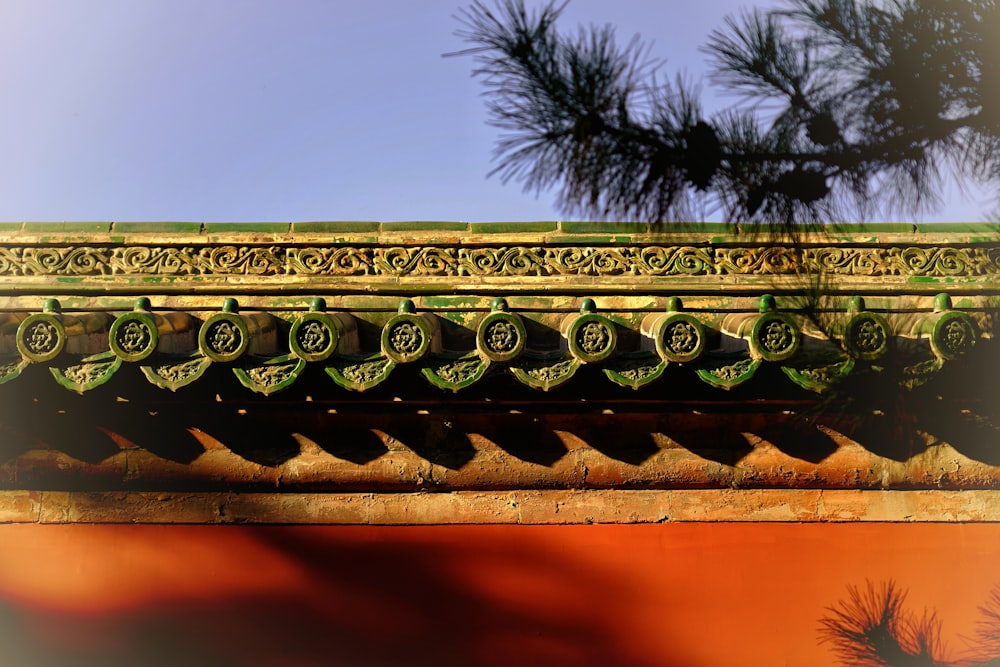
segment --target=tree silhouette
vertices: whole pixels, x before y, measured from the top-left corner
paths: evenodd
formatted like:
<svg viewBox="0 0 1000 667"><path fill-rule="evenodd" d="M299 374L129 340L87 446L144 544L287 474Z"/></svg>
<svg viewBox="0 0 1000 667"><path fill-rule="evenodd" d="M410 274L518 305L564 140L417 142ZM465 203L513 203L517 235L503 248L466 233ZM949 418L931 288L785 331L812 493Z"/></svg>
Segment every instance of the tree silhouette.
<svg viewBox="0 0 1000 667"><path fill-rule="evenodd" d="M828 614L820 620L820 637L822 642L830 643L841 664L856 667L997 667L1000 663L1000 588L996 587L990 593L987 603L979 608L982 617L964 657L947 659L941 637L941 622L933 611L924 610L920 616L905 607L906 593L889 580L878 587L869 581L863 590L849 585L847 598L826 609Z"/></svg>
<svg viewBox="0 0 1000 667"><path fill-rule="evenodd" d="M458 54L472 54L485 89L491 123L503 131L495 147L496 173L535 191L559 188L558 204L566 213L657 222L695 217L704 209L734 221L818 222L886 215L918 216L937 207L947 174L993 186L1000 181L1000 49L1000 9L996 0L790 0L779 9L745 11L711 34L704 49L712 65L710 81L740 96L733 107L707 117L701 108L695 86L679 77L673 82L658 81L659 65L637 37L620 47L612 27L582 29L574 36L561 35L554 26L566 2L529 10L522 0L497 0L492 6L478 0L460 13L458 35L472 45Z"/></svg>

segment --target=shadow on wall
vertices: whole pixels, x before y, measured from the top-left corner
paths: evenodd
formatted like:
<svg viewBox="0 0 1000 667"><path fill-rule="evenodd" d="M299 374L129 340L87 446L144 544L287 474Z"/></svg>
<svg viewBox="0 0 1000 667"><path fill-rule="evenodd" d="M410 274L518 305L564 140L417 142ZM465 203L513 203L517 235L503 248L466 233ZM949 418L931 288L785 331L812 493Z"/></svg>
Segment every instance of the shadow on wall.
<svg viewBox="0 0 1000 667"><path fill-rule="evenodd" d="M843 593L843 583L868 575L880 580L895 576L909 587L914 608L935 608L945 621L947 642L975 631L976 604L994 580L1000 549L996 525L923 525L665 524L661 525L332 527L0 525L0 664L16 667L175 667L305 667L567 665L587 667L729 667L836 664L836 652L817 641L817 622Z"/></svg>
<svg viewBox="0 0 1000 667"><path fill-rule="evenodd" d="M593 598L593 590L615 590L613 575L531 549L527 543L507 539L476 544L459 539L423 539L420 533L351 531L361 539L326 539L317 533L278 528L255 528L249 541L245 530L211 527L197 531L220 546L230 543L231 553L172 552L171 528L149 527L163 538L161 561L194 556L210 556L222 560L186 564L191 581L133 581L109 591L104 610L100 600L74 600L68 609L2 595L0 605L0 646L13 667L176 667L365 666L573 665L599 667L611 665L650 666L610 633L614 609ZM146 602L116 596L128 589L141 590ZM108 546L120 539L107 531Z"/></svg>

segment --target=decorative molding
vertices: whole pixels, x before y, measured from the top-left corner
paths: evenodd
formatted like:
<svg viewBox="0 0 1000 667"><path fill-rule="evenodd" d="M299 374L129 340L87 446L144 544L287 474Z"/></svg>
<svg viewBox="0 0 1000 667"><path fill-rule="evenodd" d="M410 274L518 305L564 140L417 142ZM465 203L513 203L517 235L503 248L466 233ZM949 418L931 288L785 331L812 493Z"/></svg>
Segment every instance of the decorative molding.
<svg viewBox="0 0 1000 667"><path fill-rule="evenodd" d="M914 490L880 491L844 489L560 489L556 490L470 491L427 493L337 493L120 492L6 491L10 508L0 514L0 523L75 523L242 524L253 523L387 525L472 523L495 524L560 524L702 522L790 522L799 523L878 522L924 523L929 522L1000 523L1000 490Z"/></svg>
<svg viewBox="0 0 1000 667"><path fill-rule="evenodd" d="M158 245L103 246L15 245L0 247L0 277L47 276L244 276L269 277L290 276L371 277L493 277L516 278L570 276L606 277L615 276L660 276L797 275L946 278L1000 276L1000 245L952 246L895 245L887 246L843 246L742 245L738 246L637 244L628 246L524 246L472 247L427 245L414 247L350 246L208 245L203 247Z"/></svg>

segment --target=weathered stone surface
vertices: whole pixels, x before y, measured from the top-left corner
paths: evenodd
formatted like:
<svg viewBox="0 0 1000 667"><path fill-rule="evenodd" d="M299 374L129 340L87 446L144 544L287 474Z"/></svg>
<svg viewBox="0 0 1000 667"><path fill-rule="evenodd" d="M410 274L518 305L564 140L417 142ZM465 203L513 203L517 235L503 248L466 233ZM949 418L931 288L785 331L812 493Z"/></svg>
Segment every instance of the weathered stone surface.
<svg viewBox="0 0 1000 667"><path fill-rule="evenodd" d="M666 490L644 489L640 490L553 490L392 493L237 493L215 492L164 493L158 492L7 492L0 494L3 522L82 523L271 523L406 525L410 524L499 523L544 524L699 522L1000 522L1000 491L885 491L785 489L720 489Z"/></svg>
<svg viewBox="0 0 1000 667"><path fill-rule="evenodd" d="M0 493L0 523L22 523L39 521L40 517L42 493L37 491L17 491L7 490Z"/></svg>

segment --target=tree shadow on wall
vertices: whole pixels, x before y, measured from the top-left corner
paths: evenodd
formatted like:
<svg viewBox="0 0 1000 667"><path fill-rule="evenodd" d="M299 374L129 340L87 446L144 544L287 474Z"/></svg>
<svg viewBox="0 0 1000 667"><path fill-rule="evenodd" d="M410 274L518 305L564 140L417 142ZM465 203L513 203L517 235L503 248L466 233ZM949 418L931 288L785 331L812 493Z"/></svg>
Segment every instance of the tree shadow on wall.
<svg viewBox="0 0 1000 667"><path fill-rule="evenodd" d="M407 665L411 667L467 667L514 664L589 667L653 667L607 629L616 614L612 601L594 599L592 590L617 590L620 585L603 574L537 551L520 539L478 540L489 527L465 527L452 538L428 537L430 529L307 529L288 527L200 528L206 531L241 531L281 558L282 568L294 574L294 585L268 587L271 593L252 593L259 588L249 581L244 593L198 595L198 600L166 599L145 606L98 613L56 612L44 606L15 608L0 601L0 621L19 628L2 637L5 655L27 657L21 664L50 667L172 667L181 663L192 667L269 667L273 665L358 667ZM190 563L191 577L210 577L203 563ZM271 574L265 569L258 574L262 581ZM186 539L198 540L197 530Z"/></svg>
<svg viewBox="0 0 1000 667"><path fill-rule="evenodd" d="M878 371L870 368L861 368L839 382L830 394L806 416L851 438L876 455L902 462L922 453L935 444L946 443L969 458L991 465L1000 465L1000 382L983 371L996 361L993 349L982 354L975 352L960 360L945 363L942 369L917 381L906 375L906 367L899 366Z"/></svg>

